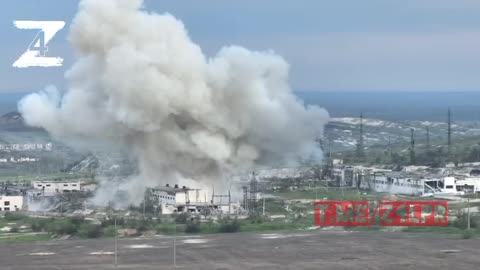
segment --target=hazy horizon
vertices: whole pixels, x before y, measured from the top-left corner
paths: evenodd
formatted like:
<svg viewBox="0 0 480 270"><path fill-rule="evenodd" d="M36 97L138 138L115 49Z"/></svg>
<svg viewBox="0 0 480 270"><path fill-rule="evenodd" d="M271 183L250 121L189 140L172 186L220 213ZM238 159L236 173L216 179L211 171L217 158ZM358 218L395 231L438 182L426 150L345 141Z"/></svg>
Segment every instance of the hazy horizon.
<svg viewBox="0 0 480 270"><path fill-rule="evenodd" d="M318 105L327 109L332 117L358 117L361 111L366 118L378 118L378 119L399 121L404 120L416 120L445 121L447 109L450 107L452 111L454 120L459 121L480 121L480 106L477 104L480 99L480 92L472 91L390 91L386 92L370 91L294 91L295 95L304 101L306 105ZM15 92L11 93L0 93L0 115L17 110L17 102L25 95L32 92Z"/></svg>

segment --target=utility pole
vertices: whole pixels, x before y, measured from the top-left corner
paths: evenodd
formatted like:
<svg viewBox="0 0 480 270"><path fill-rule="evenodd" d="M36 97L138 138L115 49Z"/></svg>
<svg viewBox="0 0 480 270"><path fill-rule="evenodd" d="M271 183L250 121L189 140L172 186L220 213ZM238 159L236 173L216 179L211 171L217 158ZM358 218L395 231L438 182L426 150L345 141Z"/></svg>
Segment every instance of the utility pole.
<svg viewBox="0 0 480 270"><path fill-rule="evenodd" d="M114 265L116 266L118 265L117 254L118 249L117 246L118 248L117 241L117 223L116 216L114 216L114 226L115 236L114 240L115 244L114 259Z"/></svg>
<svg viewBox="0 0 480 270"><path fill-rule="evenodd" d="M467 229L470 230L470 198L468 195L467 200Z"/></svg>
<svg viewBox="0 0 480 270"><path fill-rule="evenodd" d="M231 214L231 196L230 191L229 189L228 196L228 210L230 216Z"/></svg>
<svg viewBox="0 0 480 270"><path fill-rule="evenodd" d="M451 143L452 145L451 138L451 111L449 107L448 110L447 118L448 132L447 144L448 148L448 157L450 160L451 156Z"/></svg>
<svg viewBox="0 0 480 270"><path fill-rule="evenodd" d="M174 268L176 268L177 267L176 262L176 225L177 225L175 220L174 225L174 234L173 251L173 258Z"/></svg>
<svg viewBox="0 0 480 270"><path fill-rule="evenodd" d="M427 154L430 153L431 149L430 148L430 137L429 128L427 125L426 130L426 150Z"/></svg>
<svg viewBox="0 0 480 270"><path fill-rule="evenodd" d="M244 186L242 187L243 191L243 206L244 210L248 212L249 211L248 207L249 209L248 200L248 187L246 186Z"/></svg>
<svg viewBox="0 0 480 270"><path fill-rule="evenodd" d="M145 199L144 197L143 206L143 218L145 221Z"/></svg>
<svg viewBox="0 0 480 270"><path fill-rule="evenodd" d="M265 215L265 198L263 195L263 208L262 213L264 217Z"/></svg>
<svg viewBox="0 0 480 270"><path fill-rule="evenodd" d="M465 193L467 196L467 230L470 230L470 197L467 190L468 189L468 185L466 184L465 183L464 188Z"/></svg>
<svg viewBox="0 0 480 270"><path fill-rule="evenodd" d="M391 141L391 137L389 134L388 139L388 152L390 159L391 161L392 159L392 146Z"/></svg>
<svg viewBox="0 0 480 270"><path fill-rule="evenodd" d="M145 220L146 205L146 203L147 191L144 195L143 206L143 219Z"/></svg>
<svg viewBox="0 0 480 270"><path fill-rule="evenodd" d="M363 113L360 113L360 132L357 144L357 157L359 158L363 158L364 156L364 140L363 135L364 137L363 124Z"/></svg>
<svg viewBox="0 0 480 270"><path fill-rule="evenodd" d="M254 170L252 173L252 177L250 181L250 187L249 194L250 192L249 202L248 206L249 206L250 213L254 213L257 214L257 197L258 189L257 191L258 183L256 178L257 174Z"/></svg>

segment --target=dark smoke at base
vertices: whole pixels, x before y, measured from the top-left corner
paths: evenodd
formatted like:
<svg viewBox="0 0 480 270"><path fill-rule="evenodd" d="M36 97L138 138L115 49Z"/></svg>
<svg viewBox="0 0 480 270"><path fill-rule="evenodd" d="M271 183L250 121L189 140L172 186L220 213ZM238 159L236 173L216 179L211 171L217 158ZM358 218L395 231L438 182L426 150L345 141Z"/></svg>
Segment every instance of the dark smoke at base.
<svg viewBox="0 0 480 270"><path fill-rule="evenodd" d="M145 187L175 183L194 184L201 188L221 185L226 176L260 165L295 163L299 157L309 156L319 160L322 154L313 141L323 133L323 126L328 120L328 112L316 106L305 107L292 93L288 85L288 65L285 60L272 52L253 52L237 46L224 47L214 58L207 58L198 45L191 41L182 23L169 14L157 15L142 10L143 2L139 0L84 0L72 25L70 35L71 43L79 58L65 75L70 88L62 95L53 87L20 100L19 109L29 126L44 127L54 137L68 143L88 148L92 145L103 144L128 150L138 161L139 174L119 185L106 181L102 182L95 201L103 203L114 199L115 189L127 191L129 203L137 203L142 200Z"/></svg>

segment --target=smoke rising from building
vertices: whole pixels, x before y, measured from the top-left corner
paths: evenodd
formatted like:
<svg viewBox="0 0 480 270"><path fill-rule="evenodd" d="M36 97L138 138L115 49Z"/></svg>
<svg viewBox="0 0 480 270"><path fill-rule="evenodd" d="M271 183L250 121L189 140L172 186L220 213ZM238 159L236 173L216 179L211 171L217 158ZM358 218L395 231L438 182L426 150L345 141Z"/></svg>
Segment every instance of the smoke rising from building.
<svg viewBox="0 0 480 270"><path fill-rule="evenodd" d="M70 31L70 42L78 58L66 75L69 88L62 94L53 87L25 97L19 102L19 109L28 125L45 128L53 137L67 142L86 146L100 143L128 149L137 159L140 173L115 189L124 189L129 195L129 202L140 202L145 187L170 183L181 183L186 179L202 183L218 183L224 175L247 169L256 165L295 161L300 156L313 156L318 158L321 154L314 141L323 131L323 126L328 120L328 112L316 106L306 106L293 95L288 84L288 63L273 52L255 52L236 46L223 47L213 58L206 58L199 46L190 39L182 22L168 14L160 15L144 11L142 0L82 0ZM104 201L113 198L113 186L103 182L103 190L98 191Z"/></svg>

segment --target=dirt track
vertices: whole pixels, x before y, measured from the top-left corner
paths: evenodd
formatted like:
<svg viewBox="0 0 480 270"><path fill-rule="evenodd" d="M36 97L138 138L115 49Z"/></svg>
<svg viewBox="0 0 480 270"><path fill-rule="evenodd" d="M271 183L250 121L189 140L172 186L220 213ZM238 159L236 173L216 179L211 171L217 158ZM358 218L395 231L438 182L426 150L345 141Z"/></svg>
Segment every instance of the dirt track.
<svg viewBox="0 0 480 270"><path fill-rule="evenodd" d="M425 236L400 233L355 233L319 231L316 232L267 234L224 234L181 237L177 238L177 269L236 269L240 270L247 269L380 269L478 269L480 265L480 240L464 240L457 237ZM63 240L32 243L0 244L0 269L31 270L73 269L90 270L117 269L173 269L173 237L157 237L148 239L118 239L119 266L114 268L114 239L84 240Z"/></svg>

